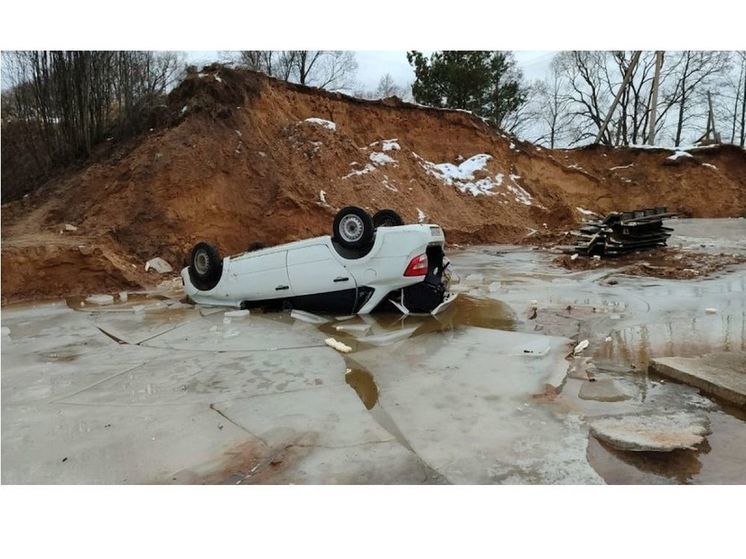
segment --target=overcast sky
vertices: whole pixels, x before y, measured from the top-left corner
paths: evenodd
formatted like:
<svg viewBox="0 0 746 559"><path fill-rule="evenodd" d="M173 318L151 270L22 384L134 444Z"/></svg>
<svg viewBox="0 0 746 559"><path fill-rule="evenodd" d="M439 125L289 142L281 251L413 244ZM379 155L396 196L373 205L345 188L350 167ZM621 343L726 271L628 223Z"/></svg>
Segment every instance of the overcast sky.
<svg viewBox="0 0 746 559"><path fill-rule="evenodd" d="M355 51L358 64L357 80L363 89L375 89L381 76L386 73L390 73L396 82L401 85L407 85L414 81L414 73L407 61L405 51ZM551 60L556 51L515 51L515 55L527 81L544 78L548 71ZM211 62L219 58L218 51L192 51L187 54L191 62L198 65ZM422 51L427 54L431 51Z"/></svg>

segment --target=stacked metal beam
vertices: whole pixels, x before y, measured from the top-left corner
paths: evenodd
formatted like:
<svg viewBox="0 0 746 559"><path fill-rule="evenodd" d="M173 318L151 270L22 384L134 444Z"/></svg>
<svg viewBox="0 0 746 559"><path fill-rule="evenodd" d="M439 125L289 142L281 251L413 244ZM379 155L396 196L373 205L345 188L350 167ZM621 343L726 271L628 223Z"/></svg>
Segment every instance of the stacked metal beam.
<svg viewBox="0 0 746 559"><path fill-rule="evenodd" d="M577 231L572 233L577 237L576 244L566 251L589 256L596 255L615 256L634 251L642 250L666 245L667 240L673 229L663 226L663 219L673 217L675 213L669 213L666 207L657 207L624 212L613 212L609 214L601 221L593 221L587 222Z"/></svg>

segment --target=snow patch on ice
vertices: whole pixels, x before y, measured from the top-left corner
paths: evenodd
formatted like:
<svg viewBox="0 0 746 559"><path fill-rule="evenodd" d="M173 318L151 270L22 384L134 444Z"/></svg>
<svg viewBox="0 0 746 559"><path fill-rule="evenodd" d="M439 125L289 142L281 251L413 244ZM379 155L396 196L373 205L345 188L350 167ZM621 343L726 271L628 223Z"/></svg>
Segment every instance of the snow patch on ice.
<svg viewBox="0 0 746 559"><path fill-rule="evenodd" d="M334 122L316 117L306 118L303 122L305 122L316 125L324 127L335 132L336 128L336 124Z"/></svg>

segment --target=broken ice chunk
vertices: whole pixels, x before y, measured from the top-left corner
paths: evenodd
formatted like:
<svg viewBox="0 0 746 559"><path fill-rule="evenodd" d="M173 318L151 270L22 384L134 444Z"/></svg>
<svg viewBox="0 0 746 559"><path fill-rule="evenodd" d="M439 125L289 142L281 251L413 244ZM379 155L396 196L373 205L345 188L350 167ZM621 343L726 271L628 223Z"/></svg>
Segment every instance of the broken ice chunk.
<svg viewBox="0 0 746 559"><path fill-rule="evenodd" d="M113 295L99 294L97 295L92 295L86 298L86 302L96 305L105 305L112 304L114 300Z"/></svg>

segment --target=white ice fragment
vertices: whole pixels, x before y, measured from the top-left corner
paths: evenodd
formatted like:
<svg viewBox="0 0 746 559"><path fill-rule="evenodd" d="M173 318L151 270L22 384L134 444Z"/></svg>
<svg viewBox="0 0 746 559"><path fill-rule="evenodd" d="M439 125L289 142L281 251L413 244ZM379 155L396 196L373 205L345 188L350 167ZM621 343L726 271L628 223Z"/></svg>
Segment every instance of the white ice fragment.
<svg viewBox="0 0 746 559"><path fill-rule="evenodd" d="M96 305L106 305L111 304L115 301L112 295L102 294L97 295L92 295L86 298L86 302Z"/></svg>
<svg viewBox="0 0 746 559"><path fill-rule="evenodd" d="M149 269L153 269L159 273L168 273L174 271L170 264L163 259L159 257L155 257L147 261L145 265L145 269L146 273Z"/></svg>
<svg viewBox="0 0 746 559"><path fill-rule="evenodd" d="M403 329L360 338L360 341L375 346L383 346L390 345L408 338L414 333L417 327L408 327Z"/></svg>
<svg viewBox="0 0 746 559"><path fill-rule="evenodd" d="M316 125L321 126L330 130L335 131L336 129L336 125L334 122L327 120L315 117L311 117L304 120L303 122L305 122Z"/></svg>
<svg viewBox="0 0 746 559"><path fill-rule="evenodd" d="M426 215L421 209L417 208L416 208L418 216L417 219L418 219L418 223L424 223L425 219L426 219Z"/></svg>
<svg viewBox="0 0 746 559"><path fill-rule="evenodd" d="M578 343L575 347L572 354L576 355L580 354L583 351L589 346L589 341L586 339Z"/></svg>
<svg viewBox="0 0 746 559"><path fill-rule="evenodd" d="M64 228L65 230L66 231L73 232L78 230L79 229L75 226L70 224L65 224Z"/></svg>
<svg viewBox="0 0 746 559"><path fill-rule="evenodd" d="M398 143L397 139L392 139L390 140L386 140L382 141L382 149L384 152L394 150L399 150L401 149L399 144Z"/></svg>
<svg viewBox="0 0 746 559"><path fill-rule="evenodd" d="M343 324L334 326L336 331L346 332L356 334L365 334L371 329L371 325L367 324Z"/></svg>
<svg viewBox="0 0 746 559"><path fill-rule="evenodd" d="M324 340L327 345L340 352L344 353L348 353L352 351L352 348L343 343L338 341L331 337Z"/></svg>
<svg viewBox="0 0 746 559"><path fill-rule="evenodd" d="M600 255L596 255L592 256L593 260L599 260L601 259Z"/></svg>
<svg viewBox="0 0 746 559"><path fill-rule="evenodd" d="M571 260L575 260L577 259L579 255L576 253L574 253L573 255L572 253Z"/></svg>
<svg viewBox="0 0 746 559"><path fill-rule="evenodd" d="M705 309L705 313L710 314L717 314L718 310L715 308L710 307Z"/></svg>
<svg viewBox="0 0 746 559"><path fill-rule="evenodd" d="M537 309L538 307L538 301L536 300L533 300L529 301L529 308L533 309Z"/></svg>
<svg viewBox="0 0 746 559"><path fill-rule="evenodd" d="M328 205L325 196L326 194L324 190L320 190L319 192L319 196L320 200L323 205Z"/></svg>
<svg viewBox="0 0 746 559"><path fill-rule="evenodd" d="M248 316L250 313L250 311L246 309L241 309L243 310L238 310L228 311L224 313L224 317L229 317L229 318L233 317L236 318Z"/></svg>
<svg viewBox="0 0 746 559"><path fill-rule="evenodd" d="M717 166L714 165L709 163L702 163L702 167L703 166L717 170L718 169Z"/></svg>
<svg viewBox="0 0 746 559"><path fill-rule="evenodd" d="M323 324L329 321L328 319L305 311L295 309L291 311L290 316L296 320L308 323L315 324Z"/></svg>

